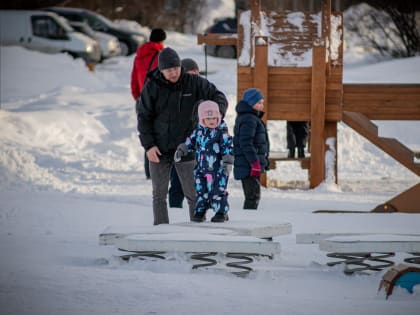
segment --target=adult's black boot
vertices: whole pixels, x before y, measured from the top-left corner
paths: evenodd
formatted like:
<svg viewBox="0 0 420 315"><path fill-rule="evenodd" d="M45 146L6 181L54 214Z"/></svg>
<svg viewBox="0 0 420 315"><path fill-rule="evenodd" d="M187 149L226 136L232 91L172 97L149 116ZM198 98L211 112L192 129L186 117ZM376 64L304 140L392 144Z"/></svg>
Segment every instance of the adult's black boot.
<svg viewBox="0 0 420 315"><path fill-rule="evenodd" d="M259 202L258 200L245 200L244 204L243 209L248 210L257 210Z"/></svg>
<svg viewBox="0 0 420 315"><path fill-rule="evenodd" d="M289 149L288 158L295 158L295 148L291 149Z"/></svg>
<svg viewBox="0 0 420 315"><path fill-rule="evenodd" d="M305 158L304 149L305 148L298 148L298 158Z"/></svg>

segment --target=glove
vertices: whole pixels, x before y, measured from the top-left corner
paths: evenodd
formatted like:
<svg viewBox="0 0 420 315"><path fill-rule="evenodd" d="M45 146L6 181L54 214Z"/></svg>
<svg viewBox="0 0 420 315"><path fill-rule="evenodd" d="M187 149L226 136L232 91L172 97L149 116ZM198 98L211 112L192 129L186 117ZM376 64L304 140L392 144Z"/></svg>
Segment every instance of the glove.
<svg viewBox="0 0 420 315"><path fill-rule="evenodd" d="M232 166L234 159L235 158L231 155L226 155L222 157L223 165L222 167L225 175L228 176L232 170Z"/></svg>
<svg viewBox="0 0 420 315"><path fill-rule="evenodd" d="M261 167L260 162L261 161L257 160L251 163L251 167L250 176L255 177L260 177L261 173Z"/></svg>
<svg viewBox="0 0 420 315"><path fill-rule="evenodd" d="M181 161L181 158L187 155L188 155L188 148L186 144L184 143L180 143L182 144L178 145L177 149L174 156L174 161L177 162Z"/></svg>

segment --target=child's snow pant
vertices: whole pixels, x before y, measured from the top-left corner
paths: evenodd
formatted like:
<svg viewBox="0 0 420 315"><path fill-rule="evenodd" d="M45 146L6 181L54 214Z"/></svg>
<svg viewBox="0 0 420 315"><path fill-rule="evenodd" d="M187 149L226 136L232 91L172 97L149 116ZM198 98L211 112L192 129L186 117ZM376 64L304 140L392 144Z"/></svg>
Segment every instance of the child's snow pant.
<svg viewBox="0 0 420 315"><path fill-rule="evenodd" d="M225 213L229 210L229 205L227 200L228 194L227 190L228 176L224 173L223 169L219 169L219 170L211 172L206 172L204 173L199 170L195 170L194 175L195 180L196 196L196 204L195 209L196 213L202 213L211 208L216 212Z"/></svg>

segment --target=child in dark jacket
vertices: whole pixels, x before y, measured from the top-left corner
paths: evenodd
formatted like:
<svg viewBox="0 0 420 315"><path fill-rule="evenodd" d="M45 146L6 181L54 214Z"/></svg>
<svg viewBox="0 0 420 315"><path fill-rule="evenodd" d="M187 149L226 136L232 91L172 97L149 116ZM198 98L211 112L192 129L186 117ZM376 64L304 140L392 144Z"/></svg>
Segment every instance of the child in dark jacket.
<svg viewBox="0 0 420 315"><path fill-rule="evenodd" d="M241 101L237 104L236 109L237 115L234 128L234 136L233 140L234 148L234 178L241 180L245 198L243 209L257 209L261 196L260 179L260 175L269 169L269 162L268 158L269 152L269 140L265 124L262 120L264 105L264 97L260 90L253 88L245 90Z"/></svg>
<svg viewBox="0 0 420 315"><path fill-rule="evenodd" d="M194 215L191 221L200 222L205 221L205 217L206 211L211 207L216 213L211 220L213 222L223 222L228 220L229 205L227 199L228 195L227 188L229 173L232 167L233 162L232 147L232 138L229 134L227 125L221 118L218 104L210 100L199 103L198 110L198 115L199 123L196 128L183 144L179 145L175 154L175 161L179 160L190 152L195 150L195 155L197 164L194 170L195 185L196 191L196 205Z"/></svg>

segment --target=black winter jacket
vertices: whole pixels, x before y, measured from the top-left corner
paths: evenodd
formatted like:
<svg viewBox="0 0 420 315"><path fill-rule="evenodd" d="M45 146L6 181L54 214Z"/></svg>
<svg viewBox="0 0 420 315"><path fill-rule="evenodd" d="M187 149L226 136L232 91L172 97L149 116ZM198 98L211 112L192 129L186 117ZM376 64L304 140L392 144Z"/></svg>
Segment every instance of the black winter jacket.
<svg viewBox="0 0 420 315"><path fill-rule="evenodd" d="M194 128L197 120L193 116L194 107L197 102L201 100L211 100L217 102L223 117L227 109L228 103L224 94L215 87L216 86L200 76L184 73L183 69L180 78L176 83L172 83L166 80L158 69L156 69L148 73L148 79L136 104L139 137L143 147L147 150L154 146L158 147L162 154L172 154L180 143L184 142Z"/></svg>
<svg viewBox="0 0 420 315"><path fill-rule="evenodd" d="M251 163L258 159L260 161L262 173L269 169L269 162L268 158L269 152L269 139L265 124L261 119L264 114L265 113L256 111L244 101L240 101L236 107L237 116L235 121L233 142L234 148L234 179L242 179L250 176Z"/></svg>

